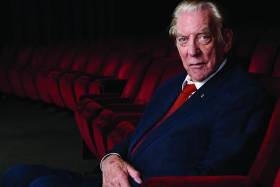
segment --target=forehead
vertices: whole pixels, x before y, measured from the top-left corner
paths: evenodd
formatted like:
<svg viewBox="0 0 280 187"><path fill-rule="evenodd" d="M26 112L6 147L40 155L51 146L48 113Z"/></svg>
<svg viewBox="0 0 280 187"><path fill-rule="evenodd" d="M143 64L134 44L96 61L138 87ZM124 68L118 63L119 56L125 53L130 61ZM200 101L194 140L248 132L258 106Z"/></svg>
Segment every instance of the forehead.
<svg viewBox="0 0 280 187"><path fill-rule="evenodd" d="M211 17L211 13L207 10L202 10L198 11L195 11L181 12L178 17L176 26L178 34L183 34L185 35L202 32L205 31L211 31L211 23L212 25Z"/></svg>

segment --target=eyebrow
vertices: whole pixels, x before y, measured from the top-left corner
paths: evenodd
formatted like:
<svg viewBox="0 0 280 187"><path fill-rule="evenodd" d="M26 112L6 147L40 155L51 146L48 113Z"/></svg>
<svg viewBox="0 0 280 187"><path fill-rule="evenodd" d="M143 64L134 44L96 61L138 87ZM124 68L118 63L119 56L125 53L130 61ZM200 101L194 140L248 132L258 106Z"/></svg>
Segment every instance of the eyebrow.
<svg viewBox="0 0 280 187"><path fill-rule="evenodd" d="M191 33L188 35L193 34L197 34L208 33L212 34L211 30L209 29L211 28L206 27L204 28L199 32L197 33ZM182 34L178 32L177 32L176 36L182 37L183 36L189 36L187 35Z"/></svg>

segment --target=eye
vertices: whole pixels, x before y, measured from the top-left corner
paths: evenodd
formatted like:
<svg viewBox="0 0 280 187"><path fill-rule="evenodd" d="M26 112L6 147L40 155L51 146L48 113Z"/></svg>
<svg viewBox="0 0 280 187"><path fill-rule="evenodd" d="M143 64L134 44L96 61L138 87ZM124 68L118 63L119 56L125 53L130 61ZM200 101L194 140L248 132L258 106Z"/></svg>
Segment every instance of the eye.
<svg viewBox="0 0 280 187"><path fill-rule="evenodd" d="M178 44L183 45L187 43L188 41L188 37L184 36L178 36L176 39L177 43L180 43Z"/></svg>
<svg viewBox="0 0 280 187"><path fill-rule="evenodd" d="M198 35L198 43L201 44L205 45L211 42L212 40L212 35L208 33L202 33Z"/></svg>

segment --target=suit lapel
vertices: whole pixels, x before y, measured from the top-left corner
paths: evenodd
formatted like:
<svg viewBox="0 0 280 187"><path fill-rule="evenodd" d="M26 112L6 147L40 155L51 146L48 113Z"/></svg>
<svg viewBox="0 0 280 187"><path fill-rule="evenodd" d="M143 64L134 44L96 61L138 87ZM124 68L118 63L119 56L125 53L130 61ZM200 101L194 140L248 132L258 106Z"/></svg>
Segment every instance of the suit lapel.
<svg viewBox="0 0 280 187"><path fill-rule="evenodd" d="M177 81L177 83L171 85L171 87L167 87L169 88L162 91L165 93L160 94L162 95L157 94L159 98L155 98L156 102L150 104L147 108L144 115L145 117L146 118L142 118L140 123L138 124L142 127L141 128L137 128L132 138L129 150L130 151L131 149L135 144L149 129L153 127L156 122L164 115L171 106L179 94L180 94L181 88L182 83L186 75L182 75L184 76L180 76L179 81Z"/></svg>
<svg viewBox="0 0 280 187"><path fill-rule="evenodd" d="M178 128L183 125L188 124L186 123L192 119L192 112L197 112L195 108L203 102L204 98L204 96L202 99L197 91L194 95L175 112L161 124L158 128L154 130L149 134L138 148L135 153L134 157L132 158L134 159L139 155L154 142L158 139L164 137L164 135L168 133L172 128ZM184 115L184 119L179 119L183 117ZM180 122L182 123L178 123L178 119ZM191 115L186 115L186 114L190 114ZM176 126L173 125L176 124Z"/></svg>
<svg viewBox="0 0 280 187"><path fill-rule="evenodd" d="M175 112L154 131L150 133L136 151L133 159L139 155L150 145L159 138L164 137L164 133L165 134L170 131L170 128L178 128L182 125L187 125L192 118L192 113L199 112L200 107L209 107L209 99L213 100L213 98L218 96L217 92L219 92L220 85L223 85L226 80L227 74L230 69L227 67L230 65L226 65L223 70L216 75L198 90L191 97L187 102L182 105L182 107ZM143 134L147 130L153 126L154 124L163 114L171 105L176 98L178 93L175 94L169 94L166 100L167 102L162 105L159 110L144 122L145 125L141 126L140 131L138 132L131 145L130 150L133 146ZM181 123L176 123L176 126L173 125L179 118ZM183 115L185 119L180 119Z"/></svg>

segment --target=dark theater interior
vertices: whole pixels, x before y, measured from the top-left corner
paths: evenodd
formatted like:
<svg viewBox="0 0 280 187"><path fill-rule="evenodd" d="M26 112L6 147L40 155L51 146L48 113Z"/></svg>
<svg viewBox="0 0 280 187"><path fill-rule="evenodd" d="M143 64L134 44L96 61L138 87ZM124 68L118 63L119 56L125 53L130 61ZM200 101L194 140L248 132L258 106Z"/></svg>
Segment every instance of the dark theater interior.
<svg viewBox="0 0 280 187"><path fill-rule="evenodd" d="M0 140L0 175L9 167L16 164L36 164L78 172L89 177L99 165L100 159L115 145L133 133L141 117L146 106L157 87L167 80L184 71L174 42L168 33L173 10L181 0L144 0L138 1L118 0L8 0L0 2ZM234 1L219 0L216 2L228 11L227 22L234 30L233 46L230 56L237 60L266 90L274 101L274 105L260 149L247 175L221 176L180 176L156 177L142 186L153 186L224 187L280 187L280 29L280 17L277 2L269 1L238 0Z"/></svg>

